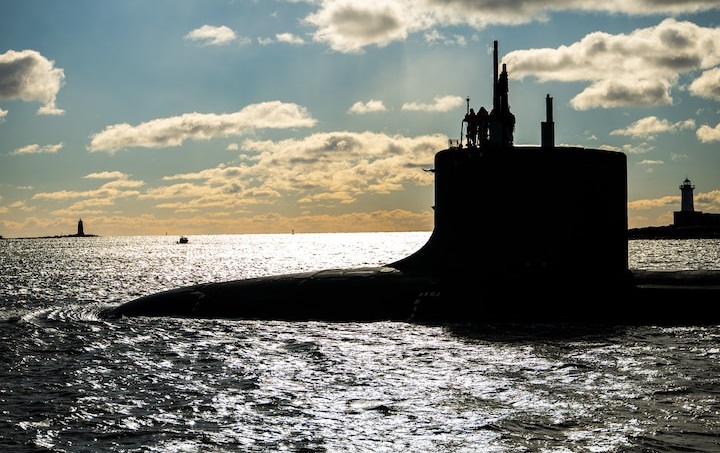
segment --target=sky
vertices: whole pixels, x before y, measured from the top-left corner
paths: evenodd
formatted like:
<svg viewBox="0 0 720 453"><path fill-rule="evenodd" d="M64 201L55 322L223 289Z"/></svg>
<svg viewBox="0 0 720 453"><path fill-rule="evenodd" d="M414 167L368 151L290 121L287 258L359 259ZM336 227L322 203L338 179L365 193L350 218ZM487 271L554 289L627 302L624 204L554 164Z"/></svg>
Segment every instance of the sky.
<svg viewBox="0 0 720 453"><path fill-rule="evenodd" d="M556 145L610 150L627 154L628 227L672 225L674 211L680 211L680 186L687 177L694 185L694 210L720 214L720 0L381 0L257 0L3 0L0 9L0 235L7 238L73 234L82 218L86 233L107 236L386 231L431 231L433 227L434 181L434 154L460 138L466 108L492 107L493 41L508 72L510 109L516 117L515 145L539 145L547 94L553 98ZM557 181L557 196L546 203L562 203L567 186ZM522 211L526 199L507 199L508 205Z"/></svg>

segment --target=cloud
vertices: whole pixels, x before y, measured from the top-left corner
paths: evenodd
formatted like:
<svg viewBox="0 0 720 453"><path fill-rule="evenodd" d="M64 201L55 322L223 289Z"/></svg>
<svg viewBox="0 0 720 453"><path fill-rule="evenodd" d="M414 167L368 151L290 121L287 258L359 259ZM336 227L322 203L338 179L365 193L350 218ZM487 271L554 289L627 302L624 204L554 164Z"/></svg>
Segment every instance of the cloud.
<svg viewBox="0 0 720 453"><path fill-rule="evenodd" d="M96 189L84 191L71 191L65 190L53 192L42 192L34 194L32 199L47 200L65 200L81 198L82 199L95 199L100 200L95 202L85 202L92 206L112 204L115 199L136 196L140 195L136 189L143 186L145 182L123 179L109 181Z"/></svg>
<svg viewBox="0 0 720 453"><path fill-rule="evenodd" d="M93 179L128 179L129 176L127 174L117 171L106 171L102 172L98 172L89 174L84 176L84 178Z"/></svg>
<svg viewBox="0 0 720 453"><path fill-rule="evenodd" d="M160 199L164 200L169 199L201 197L212 187L210 186L203 187L192 183L180 183L166 186L161 186L150 189L140 196L140 199Z"/></svg>
<svg viewBox="0 0 720 453"><path fill-rule="evenodd" d="M720 123L714 127L703 125L698 128L695 134L702 143L709 143L716 142L720 141Z"/></svg>
<svg viewBox="0 0 720 453"><path fill-rule="evenodd" d="M59 143L54 145L44 145L32 144L16 149L8 154L14 156L20 155L33 154L54 154L58 151L63 147L63 143Z"/></svg>
<svg viewBox="0 0 720 453"><path fill-rule="evenodd" d="M25 212L32 212L36 209L35 208L27 205L24 201L17 201L11 204L10 203L9 208Z"/></svg>
<svg viewBox="0 0 720 453"><path fill-rule="evenodd" d="M695 195L695 199L696 205L703 209L707 209L713 211L717 210L717 207L720 206L720 190L714 190L704 193L699 193Z"/></svg>
<svg viewBox="0 0 720 453"><path fill-rule="evenodd" d="M440 0L426 0L421 2L406 0L366 0L361 2L349 0L325 0L317 2L319 8L304 18L304 23L317 28L312 37L317 42L326 44L335 51L349 53L360 53L368 46L384 47L393 42L405 40L411 33L426 32L427 42L452 42L433 29L437 27L467 25L479 30L491 25L515 25L548 20L551 13L578 11L633 15L677 15L685 13L695 13L720 9L720 5L711 0L666 0L662 1L630 0L611 2L598 2L594 0L551 0L540 2L536 0L458 0L454 1ZM459 45L464 45L464 39L452 38Z"/></svg>
<svg viewBox="0 0 720 453"><path fill-rule="evenodd" d="M672 161L684 159L686 159L688 158L687 154L682 154L671 152L670 155Z"/></svg>
<svg viewBox="0 0 720 453"><path fill-rule="evenodd" d="M375 45L383 47L397 40L404 40L409 32L419 29L419 21L411 5L404 2L371 0L360 2L354 2L347 0L323 1L319 10L305 18L304 22L317 27L317 31L313 34L313 39L318 42L327 43L333 50L351 53L362 52L362 48L368 45Z"/></svg>
<svg viewBox="0 0 720 453"><path fill-rule="evenodd" d="M203 25L202 27L192 30L184 36L184 39L194 41L201 41L202 45L211 46L216 46L229 44L231 42L236 39L236 34L233 30L226 26L219 26Z"/></svg>
<svg viewBox="0 0 720 453"><path fill-rule="evenodd" d="M680 196L666 196L655 199L645 199L628 202L628 210L646 210L658 208L664 208L668 206L672 206L678 204L680 200Z"/></svg>
<svg viewBox="0 0 720 453"><path fill-rule="evenodd" d="M605 108L615 108L631 106L643 106L668 105L673 102L669 92L671 83L664 80L637 80L603 80L594 83L570 101L571 106L577 110L587 110L598 107Z"/></svg>
<svg viewBox="0 0 720 453"><path fill-rule="evenodd" d="M447 137L439 135L413 137L393 136L368 132L359 133L347 132L313 134L300 140L267 141L245 140L242 148L259 152L255 165L244 168L239 172L245 177L263 177L263 186L279 192L287 191L302 193L305 201L320 199L330 193L339 198L346 197L353 199L358 194L367 192L382 193L398 190L407 182L423 185L432 184L432 179L427 179L427 174L419 169L423 166L430 167L433 162L426 162L427 158L447 144Z"/></svg>
<svg viewBox="0 0 720 453"><path fill-rule="evenodd" d="M250 105L237 112L229 114L210 114L190 113L175 117L156 119L134 126L125 123L108 126L103 131L93 135L88 149L92 152L103 151L113 153L120 149L131 147L155 148L180 146L185 139L200 140L244 134L255 129L270 128L280 129L298 127L312 127L316 122L306 109L296 104L272 101Z"/></svg>
<svg viewBox="0 0 720 453"><path fill-rule="evenodd" d="M446 112L454 109L461 105L464 101L463 97L447 95L449 96L435 97L433 103L429 104L413 102L404 103L401 110L410 111L439 112Z"/></svg>
<svg viewBox="0 0 720 453"><path fill-rule="evenodd" d="M695 121L691 119L675 123L671 123L666 119L661 119L655 116L650 116L636 121L624 129L617 129L610 132L610 135L621 135L637 137L650 137L658 133L669 132L674 132L685 129L691 129L695 127Z"/></svg>
<svg viewBox="0 0 720 453"><path fill-rule="evenodd" d="M639 106L672 105L671 89L676 86L680 74L713 67L720 64L720 29L714 28L704 28L690 22L680 22L673 19L666 19L656 26L637 30L629 34L613 35L601 32L591 33L575 43L555 49L532 49L509 52L502 60L508 67L509 77L516 79L532 76L541 81L559 81L564 82L587 81L591 84L571 100L572 107L578 110ZM707 93L700 82L695 88L700 92Z"/></svg>
<svg viewBox="0 0 720 453"><path fill-rule="evenodd" d="M432 185L433 177L420 169L431 167L433 153L447 144L447 137L442 135L412 137L396 136L366 132L334 132L314 134L299 140L266 141L246 140L241 145L241 149L256 155L246 164L231 166L224 165L196 172L167 176L162 179L173 183L167 186L154 188L144 193L141 198L168 200L156 207L176 210L214 207L226 211L261 202L269 204L285 203L291 198L295 204L326 206L354 203L360 195L370 193L384 194L403 189L404 184Z"/></svg>
<svg viewBox="0 0 720 453"><path fill-rule="evenodd" d="M35 101L43 104L38 110L37 114L48 115L62 115L65 111L56 107L56 97L64 82L64 69L54 67L54 61L49 60L36 51L32 50L15 51L9 50L3 54L0 54L0 101L19 100L31 102Z"/></svg>
<svg viewBox="0 0 720 453"><path fill-rule="evenodd" d="M460 47L467 47L467 41L465 37L460 35L453 35L452 37L448 37L445 35L434 29L424 34L424 38L427 43L432 44L441 44L447 46L456 45Z"/></svg>
<svg viewBox="0 0 720 453"><path fill-rule="evenodd" d="M371 100L365 103L360 101L356 102L349 108L347 112L357 114L362 114L387 111L387 109L384 105L382 101L375 100Z"/></svg>
<svg viewBox="0 0 720 453"><path fill-rule="evenodd" d="M691 83L689 90L693 95L701 97L720 101L720 68L713 68L713 69L706 71L699 77Z"/></svg>
<svg viewBox="0 0 720 453"><path fill-rule="evenodd" d="M277 42L281 42L296 45L301 45L305 43L302 38L291 33L281 33L276 35Z"/></svg>
<svg viewBox="0 0 720 453"><path fill-rule="evenodd" d="M645 142L638 144L624 144L620 147L606 144L599 146L598 149L606 150L611 151L619 151L628 154L643 154L652 151L654 147ZM563 146L577 146L582 147L582 145L560 145Z"/></svg>
<svg viewBox="0 0 720 453"><path fill-rule="evenodd" d="M8 113L8 111L6 110L0 109L0 123L4 122L7 117Z"/></svg>

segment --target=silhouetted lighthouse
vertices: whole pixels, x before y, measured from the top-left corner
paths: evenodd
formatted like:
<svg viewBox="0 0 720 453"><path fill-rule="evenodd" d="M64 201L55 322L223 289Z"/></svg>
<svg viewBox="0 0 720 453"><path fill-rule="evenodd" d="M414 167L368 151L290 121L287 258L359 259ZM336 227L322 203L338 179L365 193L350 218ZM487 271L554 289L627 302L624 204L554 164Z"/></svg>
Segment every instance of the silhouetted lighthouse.
<svg viewBox="0 0 720 453"><path fill-rule="evenodd" d="M694 211L693 192L694 186L687 177L679 187L681 191L681 210L673 213L675 226L685 227L694 226L698 226L711 223L711 216L705 215L700 211Z"/></svg>
<svg viewBox="0 0 720 453"><path fill-rule="evenodd" d="M694 186L688 178L686 178L683 183L683 184L678 187L681 191L681 211L686 212L694 212L693 192Z"/></svg>
<svg viewBox="0 0 720 453"><path fill-rule="evenodd" d="M85 236L84 231L83 222L81 218L78 222L77 231L77 236Z"/></svg>

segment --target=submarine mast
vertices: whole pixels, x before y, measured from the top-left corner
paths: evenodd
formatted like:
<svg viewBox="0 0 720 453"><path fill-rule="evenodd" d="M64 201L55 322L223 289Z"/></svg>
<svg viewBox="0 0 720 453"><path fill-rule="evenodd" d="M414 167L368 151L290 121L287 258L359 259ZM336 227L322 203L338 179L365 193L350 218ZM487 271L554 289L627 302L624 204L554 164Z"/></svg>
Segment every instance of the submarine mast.
<svg viewBox="0 0 720 453"><path fill-rule="evenodd" d="M502 64L502 71L498 76L498 40L494 41L494 52L493 50L494 64L493 99L493 108L489 115L489 141L490 145L500 147L513 147L513 136L515 124L515 116L510 112L509 97L509 89L508 76L506 64Z"/></svg>
<svg viewBox="0 0 720 453"><path fill-rule="evenodd" d="M554 131L553 110L553 106L552 102L553 98L547 93L546 100L546 121L541 123L541 148L554 148Z"/></svg>

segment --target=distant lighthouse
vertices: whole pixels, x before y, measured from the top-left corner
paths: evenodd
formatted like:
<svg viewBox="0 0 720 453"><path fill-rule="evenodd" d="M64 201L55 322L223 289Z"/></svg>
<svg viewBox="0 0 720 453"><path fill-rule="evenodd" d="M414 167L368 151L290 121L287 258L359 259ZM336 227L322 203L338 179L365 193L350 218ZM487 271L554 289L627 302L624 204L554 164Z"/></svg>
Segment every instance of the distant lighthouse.
<svg viewBox="0 0 720 453"><path fill-rule="evenodd" d="M79 219L77 229L77 236L84 236L84 230L83 223L82 219Z"/></svg>
<svg viewBox="0 0 720 453"><path fill-rule="evenodd" d="M679 187L681 191L681 210L673 213L675 226L683 227L698 226L711 222L710 218L714 216L708 215L694 209L693 194L694 186L687 177Z"/></svg>
<svg viewBox="0 0 720 453"><path fill-rule="evenodd" d="M694 185L692 185L690 180L687 177L679 188L681 191L681 212L694 212L694 208L693 195Z"/></svg>

